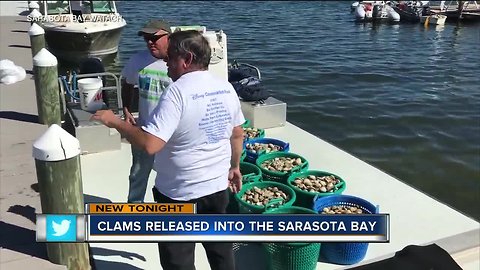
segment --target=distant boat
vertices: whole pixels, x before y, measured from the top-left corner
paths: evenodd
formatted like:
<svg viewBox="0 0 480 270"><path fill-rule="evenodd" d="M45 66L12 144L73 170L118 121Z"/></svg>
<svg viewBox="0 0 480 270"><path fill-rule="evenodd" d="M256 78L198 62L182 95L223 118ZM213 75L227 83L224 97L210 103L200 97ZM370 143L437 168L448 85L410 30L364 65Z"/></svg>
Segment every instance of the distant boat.
<svg viewBox="0 0 480 270"><path fill-rule="evenodd" d="M40 1L40 11L42 14L40 25L45 29L45 37L49 51L53 53L57 58L71 62L79 63L83 58L93 57L104 58L110 55L117 53L122 30L125 26L126 22L117 11L115 1ZM72 10L75 4L82 8L82 11ZM79 2L84 4L80 6Z"/></svg>
<svg viewBox="0 0 480 270"><path fill-rule="evenodd" d="M359 1L361 2L356 2L351 5L352 10L355 7L354 13L356 21L363 22L375 21L376 22L383 21L392 22L396 22L400 21L400 15L389 5L384 1Z"/></svg>
<svg viewBox="0 0 480 270"><path fill-rule="evenodd" d="M405 1L407 2L402 1L401 3L392 6L395 11L400 15L400 18L401 22L407 22L418 23L423 15L424 16L430 15L428 3L430 1Z"/></svg>

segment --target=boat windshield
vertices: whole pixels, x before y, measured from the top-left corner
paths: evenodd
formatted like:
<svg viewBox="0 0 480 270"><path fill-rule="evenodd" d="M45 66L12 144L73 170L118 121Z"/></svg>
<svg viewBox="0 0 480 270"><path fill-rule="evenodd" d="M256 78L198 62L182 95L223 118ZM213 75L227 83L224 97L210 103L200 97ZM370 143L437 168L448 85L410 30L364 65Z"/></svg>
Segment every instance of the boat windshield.
<svg viewBox="0 0 480 270"><path fill-rule="evenodd" d="M49 15L68 14L70 13L70 6L69 1L45 1L46 3L47 14Z"/></svg>
<svg viewBox="0 0 480 270"><path fill-rule="evenodd" d="M94 13L113 13L115 12L114 7L112 3L112 1L88 1L89 2L91 3L91 12ZM88 2L87 1L83 1L86 2Z"/></svg>
<svg viewBox="0 0 480 270"><path fill-rule="evenodd" d="M115 13L116 11L115 4L111 1L72 1L75 2L80 2L79 6L84 13ZM46 3L46 14L50 15L70 14L71 6L71 1L41 1L44 6ZM71 9L75 9L73 4ZM40 9L43 11L43 8Z"/></svg>

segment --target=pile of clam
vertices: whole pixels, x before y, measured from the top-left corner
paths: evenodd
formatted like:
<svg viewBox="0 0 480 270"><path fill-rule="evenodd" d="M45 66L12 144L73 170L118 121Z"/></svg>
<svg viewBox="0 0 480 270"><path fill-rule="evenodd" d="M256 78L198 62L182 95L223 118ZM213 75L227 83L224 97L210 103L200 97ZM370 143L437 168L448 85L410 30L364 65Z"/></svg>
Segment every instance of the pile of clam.
<svg viewBox="0 0 480 270"><path fill-rule="evenodd" d="M326 207L322 210L321 214L366 214L368 213L364 213L362 209L358 207L352 206L337 205L337 206Z"/></svg>
<svg viewBox="0 0 480 270"><path fill-rule="evenodd" d="M283 150L282 147L279 146L271 143L252 143L254 144L247 143L245 146L247 150L253 153L257 153L261 151L265 151L265 153L275 152Z"/></svg>
<svg viewBox="0 0 480 270"><path fill-rule="evenodd" d="M301 158L279 157L277 157L272 159L262 162L261 167L272 172L289 172L295 167L302 165L303 162L302 162Z"/></svg>
<svg viewBox="0 0 480 270"><path fill-rule="evenodd" d="M321 176L309 175L306 177L298 177L293 181L293 185L302 190L314 193L322 192L320 193L333 192L339 189L335 186L341 181L333 175L325 176Z"/></svg>
<svg viewBox="0 0 480 270"><path fill-rule="evenodd" d="M288 195L277 187L270 187L262 188L254 187L248 190L242 195L241 199L253 205L261 206L265 206L267 203L273 199L282 199L277 204L283 204L290 199Z"/></svg>
<svg viewBox="0 0 480 270"><path fill-rule="evenodd" d="M244 140L255 138L259 136L261 131L262 130L252 127L243 127L244 133Z"/></svg>

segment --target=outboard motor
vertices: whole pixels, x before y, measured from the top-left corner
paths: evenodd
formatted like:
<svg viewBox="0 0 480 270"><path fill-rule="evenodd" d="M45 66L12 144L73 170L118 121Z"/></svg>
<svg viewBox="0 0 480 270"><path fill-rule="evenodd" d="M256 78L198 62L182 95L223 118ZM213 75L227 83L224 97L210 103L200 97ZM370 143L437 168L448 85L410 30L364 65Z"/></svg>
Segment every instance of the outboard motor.
<svg viewBox="0 0 480 270"><path fill-rule="evenodd" d="M429 16L431 14L431 10L430 6L423 6L422 11L422 16Z"/></svg>
<svg viewBox="0 0 480 270"><path fill-rule="evenodd" d="M382 6L380 5L374 5L372 13L372 17L375 18L379 18L381 15L382 10Z"/></svg>
<svg viewBox="0 0 480 270"><path fill-rule="evenodd" d="M101 73L105 72L105 68L100 58L87 58L81 62L79 68L79 74L100 73ZM103 102L109 107L108 99L108 95L107 91L103 90L102 89L102 94ZM104 87L106 85L106 81L105 77L102 77L102 82ZM93 76L90 78L95 78L98 76ZM88 78L90 77L85 77Z"/></svg>

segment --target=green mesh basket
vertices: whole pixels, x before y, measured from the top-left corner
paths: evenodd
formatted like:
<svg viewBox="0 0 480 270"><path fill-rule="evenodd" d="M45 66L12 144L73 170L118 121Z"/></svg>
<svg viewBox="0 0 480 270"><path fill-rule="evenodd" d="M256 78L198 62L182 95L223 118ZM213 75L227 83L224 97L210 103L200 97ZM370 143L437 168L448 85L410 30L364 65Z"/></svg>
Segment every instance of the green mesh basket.
<svg viewBox="0 0 480 270"><path fill-rule="evenodd" d="M306 171L294 173L289 176L287 180L287 185L292 188L296 192L297 198L294 205L310 209L313 209L314 200L317 198L332 195L338 195L342 194L346 187L346 182L340 177L334 174L327 172L323 171L311 170ZM295 179L300 177L304 178L309 175L322 176L327 176L332 175L341 181L335 185L335 191L331 192L309 192L301 189L295 186L294 183Z"/></svg>
<svg viewBox="0 0 480 270"><path fill-rule="evenodd" d="M255 165L250 163L244 162L240 162L240 171L242 174L242 183L245 184L254 182L258 182L262 180L262 173L260 169Z"/></svg>
<svg viewBox="0 0 480 270"><path fill-rule="evenodd" d="M260 169L256 166L250 163L242 162L240 162L240 171L242 174L242 185L244 185L248 183L258 182L262 180L262 173ZM229 199L229 203L227 207L227 213L234 214L235 214L239 213L239 209L238 204L234 197L235 194L230 191L230 189L228 189L230 197Z"/></svg>
<svg viewBox="0 0 480 270"><path fill-rule="evenodd" d="M244 127L251 127L251 121L250 120L245 118L246 121L240 126Z"/></svg>
<svg viewBox="0 0 480 270"><path fill-rule="evenodd" d="M273 153L265 154L258 157L256 161L256 165L261 169L263 175L263 179L267 181L274 181L279 183L286 184L288 178L292 173L301 172L308 170L309 164L307 160L303 157L297 154L292 153L288 152L275 152ZM271 160L279 157L298 158L302 159L302 164L293 168L291 171L285 172L274 172L266 169L262 167L262 163L265 161Z"/></svg>
<svg viewBox="0 0 480 270"><path fill-rule="evenodd" d="M242 127L244 131L244 141L246 141L250 139L264 138L263 137L265 136L265 130L263 129L257 128L258 132L258 134L254 137L250 138L246 136L246 129L249 128L255 128L251 126L243 126L242 124Z"/></svg>
<svg viewBox="0 0 480 270"><path fill-rule="evenodd" d="M233 196L238 203L239 213L246 214L259 214L265 212L267 207L276 207L281 208L285 207L292 206L296 198L296 194L291 188L286 185L280 183L267 181L261 182L254 182L245 184L240 191ZM276 200L272 200L267 206L260 206L251 204L243 200L242 197L246 191L247 191L255 187L261 188L272 187L276 187L284 192L288 195L288 200L282 204L278 204Z"/></svg>
<svg viewBox="0 0 480 270"><path fill-rule="evenodd" d="M270 270L311 270L316 269L320 248L320 243L263 243L268 255L268 266ZM300 207L292 206L290 207L285 207L267 210L264 214L319 214L311 209Z"/></svg>
<svg viewBox="0 0 480 270"><path fill-rule="evenodd" d="M240 162L243 162L245 159L247 155L246 150L247 149L243 149L240 159Z"/></svg>

